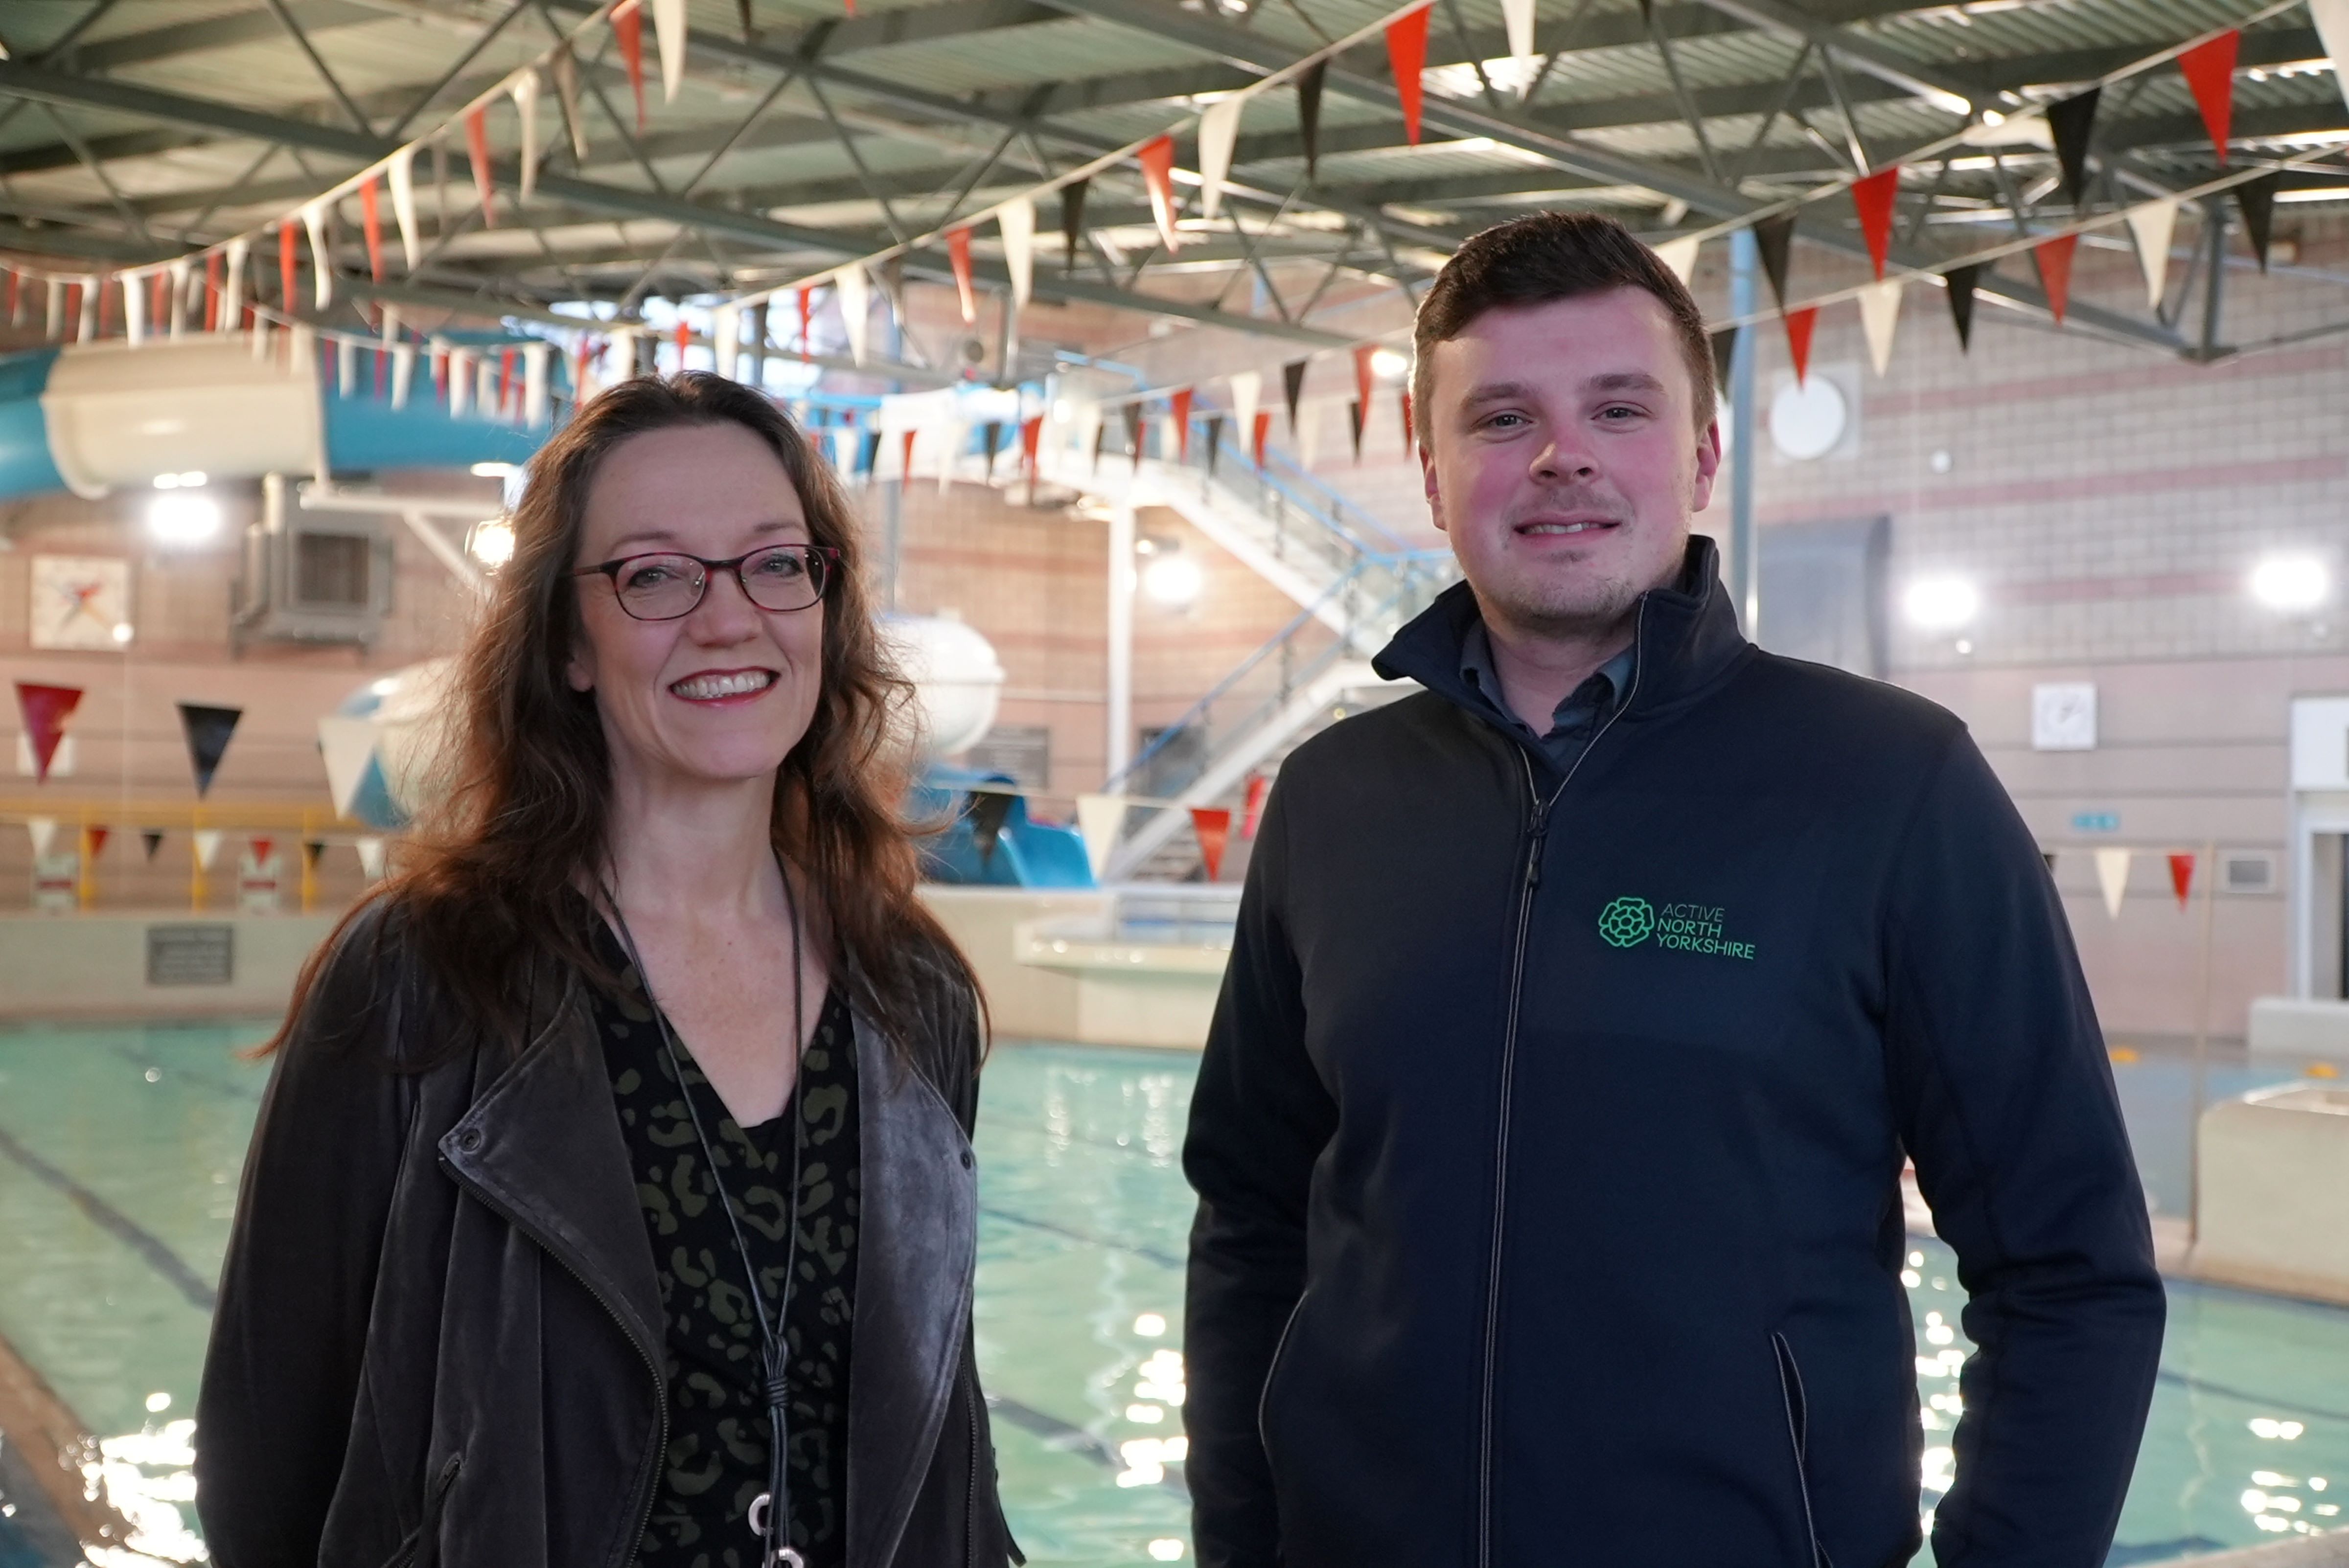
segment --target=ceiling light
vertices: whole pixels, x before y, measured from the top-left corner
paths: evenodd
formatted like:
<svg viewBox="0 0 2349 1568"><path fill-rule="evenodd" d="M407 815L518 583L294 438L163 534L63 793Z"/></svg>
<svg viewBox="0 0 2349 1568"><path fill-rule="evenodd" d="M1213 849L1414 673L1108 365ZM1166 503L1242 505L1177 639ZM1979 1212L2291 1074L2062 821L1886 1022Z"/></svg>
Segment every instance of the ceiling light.
<svg viewBox="0 0 2349 1568"><path fill-rule="evenodd" d="M1909 584L1902 599L1902 610L1910 623L1920 629L1931 631L1953 630L1972 622L1981 609L1980 593L1971 582L1958 576L1940 576L1920 579Z"/></svg>
<svg viewBox="0 0 2349 1568"><path fill-rule="evenodd" d="M1197 600L1204 585L1204 574L1196 562L1178 554L1163 554L1153 559L1140 575L1143 593L1154 603L1169 608L1182 608Z"/></svg>
<svg viewBox="0 0 2349 1568"><path fill-rule="evenodd" d="M514 554L515 540L512 524L504 518L492 518L477 522L468 531L465 550L487 569L494 571L508 563Z"/></svg>
<svg viewBox="0 0 2349 1568"><path fill-rule="evenodd" d="M501 461L482 461L471 465L470 472L475 477L502 479L515 471L515 465Z"/></svg>
<svg viewBox="0 0 2349 1568"><path fill-rule="evenodd" d="M2330 573L2322 561L2311 555L2291 554L2268 556L2256 563L2248 580L2249 592L2257 602L2271 609L2286 612L2310 611L2323 603L2331 591Z"/></svg>
<svg viewBox="0 0 2349 1568"><path fill-rule="evenodd" d="M1380 347L1372 354L1371 364L1374 374L1382 378L1392 379L1400 377L1410 369L1411 362L1408 356L1392 348Z"/></svg>
<svg viewBox="0 0 2349 1568"><path fill-rule="evenodd" d="M173 547L187 547L206 544L220 533L223 520L219 503L208 496L181 490L159 496L149 507L147 517L150 535L159 544Z"/></svg>

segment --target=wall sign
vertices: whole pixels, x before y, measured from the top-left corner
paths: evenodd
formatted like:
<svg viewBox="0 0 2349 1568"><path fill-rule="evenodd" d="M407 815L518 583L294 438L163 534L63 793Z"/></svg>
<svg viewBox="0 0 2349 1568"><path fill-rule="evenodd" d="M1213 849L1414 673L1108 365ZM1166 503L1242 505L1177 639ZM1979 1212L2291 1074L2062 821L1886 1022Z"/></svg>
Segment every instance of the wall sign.
<svg viewBox="0 0 2349 1568"><path fill-rule="evenodd" d="M147 984L151 986L198 985L224 985L233 980L233 927L224 923L152 925L147 929Z"/></svg>

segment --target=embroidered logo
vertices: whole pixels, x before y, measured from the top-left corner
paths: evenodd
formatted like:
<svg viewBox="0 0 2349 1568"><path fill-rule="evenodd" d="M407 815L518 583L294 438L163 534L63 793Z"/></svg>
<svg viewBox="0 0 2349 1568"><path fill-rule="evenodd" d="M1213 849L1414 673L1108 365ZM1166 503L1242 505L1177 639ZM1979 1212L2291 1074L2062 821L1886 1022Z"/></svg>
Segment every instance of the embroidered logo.
<svg viewBox="0 0 2349 1568"><path fill-rule="evenodd" d="M1729 938L1724 934L1725 911L1721 907L1684 902L1655 906L1643 897L1623 896L1608 903L1598 917L1598 928L1602 939L1614 947L1630 949L1652 940L1661 949L1751 961L1755 957L1755 944Z"/></svg>
<svg viewBox="0 0 2349 1568"><path fill-rule="evenodd" d="M1655 930L1656 919L1653 909L1644 898L1620 897L1609 903L1599 917L1599 929L1605 941L1619 948L1633 947L1647 940Z"/></svg>

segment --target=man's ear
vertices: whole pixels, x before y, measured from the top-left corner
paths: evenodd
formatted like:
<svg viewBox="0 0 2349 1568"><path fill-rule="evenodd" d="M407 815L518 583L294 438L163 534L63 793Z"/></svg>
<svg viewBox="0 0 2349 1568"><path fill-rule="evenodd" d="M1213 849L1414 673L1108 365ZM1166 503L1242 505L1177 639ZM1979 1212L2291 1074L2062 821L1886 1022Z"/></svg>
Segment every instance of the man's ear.
<svg viewBox="0 0 2349 1568"><path fill-rule="evenodd" d="M1434 459L1429 446L1423 437L1416 450L1423 470L1423 490L1430 507L1432 525L1440 531L1448 531Z"/></svg>
<svg viewBox="0 0 2349 1568"><path fill-rule="evenodd" d="M1713 488L1722 462L1722 448L1719 421L1716 418L1697 437L1696 459L1690 510L1692 513L1706 510L1712 498Z"/></svg>

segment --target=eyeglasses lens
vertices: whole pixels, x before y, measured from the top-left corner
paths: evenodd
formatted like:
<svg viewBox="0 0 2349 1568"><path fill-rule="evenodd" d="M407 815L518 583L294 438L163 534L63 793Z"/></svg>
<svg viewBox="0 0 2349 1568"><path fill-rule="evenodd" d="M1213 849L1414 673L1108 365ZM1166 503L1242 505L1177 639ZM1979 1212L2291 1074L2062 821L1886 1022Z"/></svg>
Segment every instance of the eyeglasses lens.
<svg viewBox="0 0 2349 1568"><path fill-rule="evenodd" d="M698 604L706 587L707 571L690 556L656 554L631 559L616 575L615 583L623 609L636 618L648 620L675 619L688 614ZM825 582L825 559L805 546L779 546L750 555L740 563L740 581L751 603L765 610L781 612L808 608L821 600Z"/></svg>

